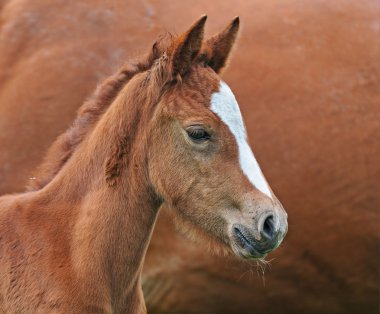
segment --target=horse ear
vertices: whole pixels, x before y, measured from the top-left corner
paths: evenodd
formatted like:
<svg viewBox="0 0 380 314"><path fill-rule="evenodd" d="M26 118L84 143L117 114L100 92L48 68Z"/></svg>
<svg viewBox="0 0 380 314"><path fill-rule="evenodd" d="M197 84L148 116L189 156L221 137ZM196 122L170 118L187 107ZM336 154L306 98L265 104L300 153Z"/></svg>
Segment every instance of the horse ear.
<svg viewBox="0 0 380 314"><path fill-rule="evenodd" d="M172 57L172 73L173 77L185 74L190 68L192 62L198 54L201 48L203 40L204 26L207 18L206 14L198 20L184 33L174 42Z"/></svg>
<svg viewBox="0 0 380 314"><path fill-rule="evenodd" d="M203 50L202 54L206 56L207 61L207 65L211 67L218 74L226 64L231 51L236 39L239 28L240 21L239 17L235 17L229 25L221 32L207 40L204 45L202 49Z"/></svg>

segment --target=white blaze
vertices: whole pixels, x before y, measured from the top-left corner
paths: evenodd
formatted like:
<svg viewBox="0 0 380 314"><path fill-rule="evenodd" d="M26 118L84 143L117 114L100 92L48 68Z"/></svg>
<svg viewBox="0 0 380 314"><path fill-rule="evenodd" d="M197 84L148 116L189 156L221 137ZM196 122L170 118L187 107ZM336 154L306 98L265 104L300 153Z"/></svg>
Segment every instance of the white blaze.
<svg viewBox="0 0 380 314"><path fill-rule="evenodd" d="M234 95L228 85L221 80L219 92L213 93L211 100L211 110L218 115L223 122L227 125L234 136L238 145L240 167L251 183L260 191L272 198L271 192L267 182L261 171L259 166L247 141L247 136L241 113L237 102Z"/></svg>

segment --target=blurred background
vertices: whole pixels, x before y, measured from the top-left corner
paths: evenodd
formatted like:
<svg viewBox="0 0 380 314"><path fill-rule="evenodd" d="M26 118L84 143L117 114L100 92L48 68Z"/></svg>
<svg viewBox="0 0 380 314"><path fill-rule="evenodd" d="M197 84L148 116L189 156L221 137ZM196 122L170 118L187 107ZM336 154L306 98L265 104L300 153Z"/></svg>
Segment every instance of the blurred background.
<svg viewBox="0 0 380 314"><path fill-rule="evenodd" d="M208 14L207 37L221 30L238 14L241 18L241 32L229 66L223 76L234 91L242 110L253 150L272 188L289 214L289 232L282 246L268 257L271 262L264 275L254 262L247 263L231 257L211 256L202 245L195 245L175 229L168 215L162 210L144 265L143 286L149 313L320 313L379 313L380 191L380 4L378 0L314 1L296 0L266 1L252 0L216 1L48 0L1 0L0 5L0 194L22 191L52 141L71 124L78 108L100 82L126 61L145 52L159 36L167 31L180 33L202 14Z"/></svg>

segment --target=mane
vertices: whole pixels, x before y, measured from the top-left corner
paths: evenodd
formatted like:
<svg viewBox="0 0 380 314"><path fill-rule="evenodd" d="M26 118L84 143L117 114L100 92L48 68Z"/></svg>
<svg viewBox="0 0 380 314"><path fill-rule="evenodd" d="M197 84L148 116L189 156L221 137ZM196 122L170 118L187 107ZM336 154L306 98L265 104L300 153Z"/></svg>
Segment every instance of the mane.
<svg viewBox="0 0 380 314"><path fill-rule="evenodd" d="M152 47L150 52L144 56L138 61L127 63L120 68L117 72L106 79L98 86L93 94L79 109L76 117L71 127L58 137L48 150L42 162L37 168L27 186L27 190L31 191L40 189L47 185L58 173L71 157L78 146L101 118L103 114L112 103L123 87L137 74L149 70L162 55L165 50L171 45L173 38L171 34L167 34L156 41ZM108 163L106 171L115 172L118 167Z"/></svg>

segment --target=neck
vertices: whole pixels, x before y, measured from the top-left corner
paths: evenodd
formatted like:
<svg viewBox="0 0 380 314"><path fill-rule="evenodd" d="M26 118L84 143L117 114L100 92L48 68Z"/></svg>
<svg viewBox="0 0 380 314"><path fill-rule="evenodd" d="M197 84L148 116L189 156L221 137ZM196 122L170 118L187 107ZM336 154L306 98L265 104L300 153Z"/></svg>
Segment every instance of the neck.
<svg viewBox="0 0 380 314"><path fill-rule="evenodd" d="M83 291L87 294L86 298L96 300L104 299L115 309L126 309L137 304L132 299L138 299L140 274L144 257L155 222L160 202L150 185L147 162L147 127L155 106L142 106L140 101L129 102L124 99L132 99L126 87L121 93L99 122L92 132L88 135L53 181L42 190L50 201L48 208L61 208L62 213L67 220L62 227L69 231L70 255L77 281ZM134 97L143 97L135 94Z"/></svg>

